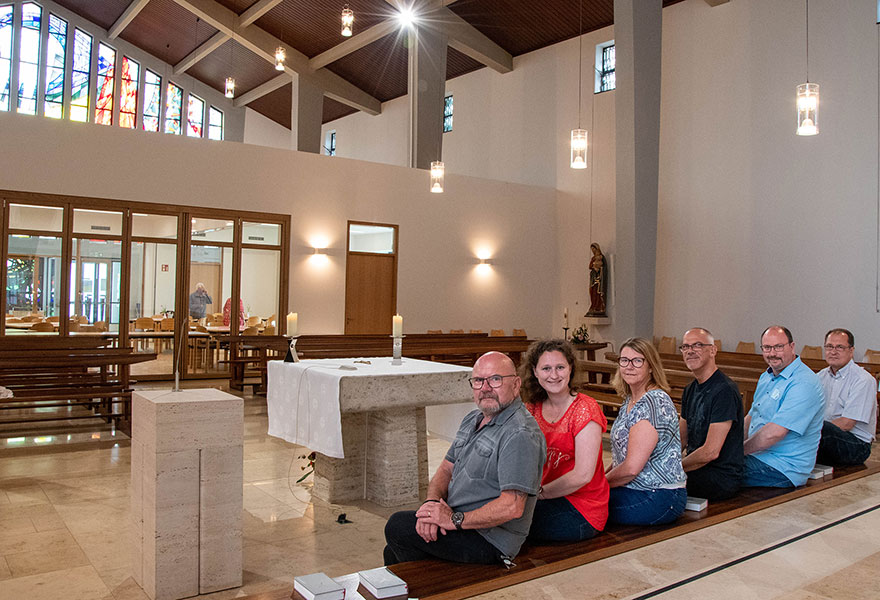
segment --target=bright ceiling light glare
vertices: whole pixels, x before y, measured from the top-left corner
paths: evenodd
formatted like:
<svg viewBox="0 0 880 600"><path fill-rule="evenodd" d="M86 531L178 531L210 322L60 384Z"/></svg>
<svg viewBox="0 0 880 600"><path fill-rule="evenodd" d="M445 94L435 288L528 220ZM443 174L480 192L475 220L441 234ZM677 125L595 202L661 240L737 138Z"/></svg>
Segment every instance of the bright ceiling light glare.
<svg viewBox="0 0 880 600"><path fill-rule="evenodd" d="M402 27L411 27L415 24L416 18L415 14L411 7L402 9L399 13L398 18Z"/></svg>

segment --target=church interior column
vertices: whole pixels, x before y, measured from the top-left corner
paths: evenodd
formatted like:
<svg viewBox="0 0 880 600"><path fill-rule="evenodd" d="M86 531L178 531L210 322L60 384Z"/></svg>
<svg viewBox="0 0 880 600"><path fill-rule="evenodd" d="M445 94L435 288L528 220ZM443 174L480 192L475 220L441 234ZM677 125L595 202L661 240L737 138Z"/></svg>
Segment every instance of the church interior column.
<svg viewBox="0 0 880 600"><path fill-rule="evenodd" d="M321 130L323 111L323 91L297 74L293 74L292 84L291 125L291 149L315 153L320 153L321 147Z"/></svg>

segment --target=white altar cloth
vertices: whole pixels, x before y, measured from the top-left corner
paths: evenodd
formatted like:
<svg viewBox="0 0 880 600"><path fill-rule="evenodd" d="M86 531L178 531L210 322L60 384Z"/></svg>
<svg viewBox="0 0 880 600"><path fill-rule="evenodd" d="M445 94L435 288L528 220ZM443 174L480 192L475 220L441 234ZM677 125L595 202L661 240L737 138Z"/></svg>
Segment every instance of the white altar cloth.
<svg viewBox="0 0 880 600"><path fill-rule="evenodd" d="M270 435L298 444L330 457L344 458L342 436L341 413L368 411L392 407L421 406L464 402L473 396L466 380L472 370L468 367L404 358L401 365L391 365L391 357L318 359L289 363L271 360L268 364L268 383L267 400ZM350 393L340 394L347 387Z"/></svg>

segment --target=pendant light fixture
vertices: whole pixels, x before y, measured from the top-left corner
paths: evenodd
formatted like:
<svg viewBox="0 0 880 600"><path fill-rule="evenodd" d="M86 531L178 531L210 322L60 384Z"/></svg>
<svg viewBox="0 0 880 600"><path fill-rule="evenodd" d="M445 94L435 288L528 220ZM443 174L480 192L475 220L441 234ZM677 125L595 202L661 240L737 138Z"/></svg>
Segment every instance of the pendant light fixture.
<svg viewBox="0 0 880 600"><path fill-rule="evenodd" d="M587 169L588 132L581 128L581 102L582 80L582 61L583 57L582 50L582 8L583 0L580 0L579 11L579 40L578 47L579 51L578 64L578 128L571 130L570 151L570 166L574 169Z"/></svg>
<svg viewBox="0 0 880 600"><path fill-rule="evenodd" d="M286 49L282 46L278 46L275 51L275 70L279 71L283 71L285 67L284 63L286 59Z"/></svg>
<svg viewBox="0 0 880 600"><path fill-rule="evenodd" d="M353 27L354 15L348 4L345 4L341 14L341 22L342 24L341 35L345 37L350 37L353 33Z"/></svg>
<svg viewBox="0 0 880 600"><path fill-rule="evenodd" d="M806 82L797 86L796 100L797 104L797 136L810 136L819 134L818 123L819 84L809 82L809 0L805 0L806 4L806 53L807 75Z"/></svg>
<svg viewBox="0 0 880 600"><path fill-rule="evenodd" d="M235 12L233 20L232 35L230 49L230 69L234 71L235 23L238 17L237 6L237 0L236 0L235 7ZM227 76L225 82L225 98L232 99L235 95L235 80L233 76Z"/></svg>
<svg viewBox="0 0 880 600"><path fill-rule="evenodd" d="M430 193L443 193L444 189L445 164L441 161L434 161L431 163L430 176Z"/></svg>

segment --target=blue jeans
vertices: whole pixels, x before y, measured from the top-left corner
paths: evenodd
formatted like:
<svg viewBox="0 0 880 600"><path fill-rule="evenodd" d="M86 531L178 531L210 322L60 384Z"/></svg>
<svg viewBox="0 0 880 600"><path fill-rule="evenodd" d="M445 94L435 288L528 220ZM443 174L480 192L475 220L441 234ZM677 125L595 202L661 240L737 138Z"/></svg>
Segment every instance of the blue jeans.
<svg viewBox="0 0 880 600"><path fill-rule="evenodd" d="M752 455L746 455L744 458L742 487L794 487L793 482L781 472L774 468L768 465Z"/></svg>
<svg viewBox="0 0 880 600"><path fill-rule="evenodd" d="M686 503L687 493L685 487L673 489L640 490L624 487L615 487L610 490L609 507L609 519L617 523L627 525L656 525L669 523L675 520L683 513Z"/></svg>
<svg viewBox="0 0 880 600"><path fill-rule="evenodd" d="M599 533L577 510L565 497L549 499L539 499L536 504L528 540L532 542L573 542L587 540Z"/></svg>
<svg viewBox="0 0 880 600"><path fill-rule="evenodd" d="M816 462L825 465L838 465L842 466L863 464L871 454L871 443L862 441L850 432L842 429L830 422L824 421Z"/></svg>
<svg viewBox="0 0 880 600"><path fill-rule="evenodd" d="M425 542L418 534L415 528L417 519L414 511L403 511L392 514L386 524L385 531L386 545L383 553L385 566L402 562L436 558L449 561L468 563L501 564L501 552L475 530L449 530L444 536L440 531L435 542Z"/></svg>

